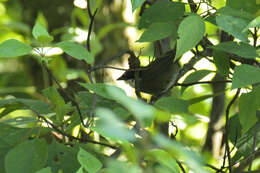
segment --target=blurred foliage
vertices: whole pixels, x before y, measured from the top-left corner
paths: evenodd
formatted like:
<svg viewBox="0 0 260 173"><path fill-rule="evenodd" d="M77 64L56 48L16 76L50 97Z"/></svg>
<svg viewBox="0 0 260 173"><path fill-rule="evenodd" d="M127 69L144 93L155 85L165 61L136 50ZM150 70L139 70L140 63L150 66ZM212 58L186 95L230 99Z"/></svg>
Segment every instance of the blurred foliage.
<svg viewBox="0 0 260 173"><path fill-rule="evenodd" d="M260 4L258 0L245 1L239 0L205 0L194 3L190 0L186 1L142 0L65 0L46 1L36 0L0 0L0 154L0 173L69 173L124 172L128 173L155 172L171 172L175 173L192 171L197 173L218 172L241 172L245 170L260 170L259 157L259 139L260 135L259 118L260 99L259 75L259 46ZM165 97L152 98L142 93L143 99L129 97L134 94L126 89L121 89L121 83L115 81L115 73L105 69L101 65L112 65L122 63L129 52L139 56L141 61L147 61L156 50L155 41L161 41L167 37L172 39L169 48L177 44L175 61L179 60L184 74ZM87 38L91 49L87 49ZM234 167L237 162L240 166Z"/></svg>

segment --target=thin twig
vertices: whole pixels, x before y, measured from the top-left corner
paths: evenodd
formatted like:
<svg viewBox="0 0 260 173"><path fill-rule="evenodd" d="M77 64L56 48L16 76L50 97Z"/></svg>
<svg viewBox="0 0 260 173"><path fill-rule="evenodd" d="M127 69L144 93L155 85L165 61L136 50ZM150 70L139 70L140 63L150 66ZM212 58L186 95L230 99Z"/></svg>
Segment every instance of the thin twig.
<svg viewBox="0 0 260 173"><path fill-rule="evenodd" d="M89 15L90 21L89 27L88 30L88 34L86 43L86 47L89 52L91 51L90 44L90 39L93 27L94 19L97 13L98 9L95 10L94 14L91 13L90 1L88 0L87 1L87 10ZM93 99L89 114L89 117L87 121L86 126L89 126L91 124L94 113L94 112L96 105L96 101L97 97L95 92L93 95ZM92 76L90 71L88 69L87 75L88 73L88 77L91 83L94 83ZM91 65L89 64L87 64L87 68L90 69L91 69Z"/></svg>
<svg viewBox="0 0 260 173"><path fill-rule="evenodd" d="M238 97L240 93L240 88L238 88L236 93L235 95L228 105L226 109L226 116L225 133L226 133L225 136L224 140L226 145L225 150L225 154L224 156L222 168L226 167L225 166L226 156L228 159L228 165L229 173L233 172L232 171L231 159L231 155L228 141L229 131L229 114L231 106L232 106Z"/></svg>
<svg viewBox="0 0 260 173"><path fill-rule="evenodd" d="M62 93L69 99L76 108L80 118L80 120L83 126L86 127L84 123L84 121L83 116L78 103L67 91L63 89L63 88L60 84L59 82L53 74L48 68L46 63L44 62L46 61L42 61L42 65L44 69L45 69L48 74L57 85Z"/></svg>
<svg viewBox="0 0 260 173"><path fill-rule="evenodd" d="M77 140L81 142L86 142L96 144L101 145L115 149L119 149L117 147L109 144L95 141L87 139L84 139L72 136L72 135L66 133L58 128L58 126L56 126L56 125L52 123L47 119L43 116L36 112L35 112L39 118L40 118L45 122L48 124L55 130L64 136L68 137L71 140Z"/></svg>
<svg viewBox="0 0 260 173"><path fill-rule="evenodd" d="M186 172L181 162L177 160L176 161L178 165L182 171L183 173L187 173Z"/></svg>
<svg viewBox="0 0 260 173"><path fill-rule="evenodd" d="M193 85L202 84L206 84L221 83L229 83L233 81L230 80L222 80L218 81L202 81L187 83L177 83L176 86L181 86L185 87Z"/></svg>

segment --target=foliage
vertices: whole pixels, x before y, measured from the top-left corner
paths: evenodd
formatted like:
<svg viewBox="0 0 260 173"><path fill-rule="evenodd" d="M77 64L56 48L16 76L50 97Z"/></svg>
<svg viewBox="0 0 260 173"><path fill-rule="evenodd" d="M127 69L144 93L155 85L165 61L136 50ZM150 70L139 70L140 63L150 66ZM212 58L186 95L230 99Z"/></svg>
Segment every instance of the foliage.
<svg viewBox="0 0 260 173"><path fill-rule="evenodd" d="M133 28L144 31L134 44L146 42L141 60L156 51L156 42L163 46L165 39L172 39L166 46L176 51L174 62L181 62L181 68L176 80L165 94L147 97L140 93L138 86L138 69L134 72L137 98L130 97L128 93L115 84L108 84L100 80L98 70L107 68L108 59L103 59L102 63L97 59L111 51L105 49L105 38L109 37L109 45L112 51L117 48L115 44L124 45L120 35L114 43L110 37L110 32L117 33L117 29L121 29L131 25L121 21L102 26L101 12L106 14L108 9L117 6L109 1L96 0L87 0L86 10L75 7L71 13L71 26L52 28L48 31L49 23L40 10L36 19L31 19L34 27L29 27L19 14L23 10L20 2L0 1L0 9L6 9L0 15L0 32L0 65L9 70L7 74L1 72L0 93L0 172L5 173L73 173L94 173L99 172L106 173L123 172L127 173L156 172L183 173L191 171L197 173L259 171L260 131L259 122L260 116L260 77L259 49L260 3L255 0L246 1L229 0L225 1L207 0L196 3L192 0L186 2L174 1L127 0L132 6L132 12L138 20ZM136 58L134 51L139 51L135 45L127 45L135 50L126 50L119 57L126 53ZM219 145L218 152L225 151L220 160L213 155L213 148ZM84 36L76 33L86 31L86 45L77 42ZM212 140L218 131L222 133L223 141ZM48 55L49 51L56 49L61 53L54 55ZM16 65L25 63L29 69ZM33 70L42 68L40 75ZM24 80L19 80L17 75L24 76ZM193 56L187 61L187 53ZM222 126L216 130L217 123ZM42 81L35 84L31 81ZM104 15L105 20L110 16ZM114 17L121 16L121 12ZM198 67L201 62L206 63ZM210 120L205 122L202 118ZM32 84L34 89L30 90ZM206 64L212 67L207 68Z"/></svg>

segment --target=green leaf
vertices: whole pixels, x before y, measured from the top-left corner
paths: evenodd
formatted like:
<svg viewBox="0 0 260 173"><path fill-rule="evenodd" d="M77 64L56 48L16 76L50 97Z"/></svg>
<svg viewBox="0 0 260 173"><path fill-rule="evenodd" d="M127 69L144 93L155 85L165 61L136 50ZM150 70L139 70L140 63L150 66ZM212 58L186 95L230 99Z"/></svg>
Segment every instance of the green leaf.
<svg viewBox="0 0 260 173"><path fill-rule="evenodd" d="M256 114L257 106L255 102L255 99L254 94L250 93L246 93L248 94L243 94L240 96L239 103L239 119L242 126L242 132L243 134L251 128L257 121Z"/></svg>
<svg viewBox="0 0 260 173"><path fill-rule="evenodd" d="M38 100L26 99L8 99L4 100L0 100L0 108L4 108L9 109L8 111L4 113L2 112L0 115L0 117L4 116L9 113L15 110L22 109L29 109L40 114L46 114L51 113L50 107L45 103Z"/></svg>
<svg viewBox="0 0 260 173"><path fill-rule="evenodd" d="M131 0L132 8L132 12L136 11L134 10L136 9L140 6L142 5L145 0Z"/></svg>
<svg viewBox="0 0 260 173"><path fill-rule="evenodd" d="M156 100L155 106L161 109L169 111L169 112L174 114L185 113L189 113L188 106L189 108L189 104L188 101L186 101L181 99L170 97L162 97L162 98L157 101Z"/></svg>
<svg viewBox="0 0 260 173"><path fill-rule="evenodd" d="M259 125L259 120L254 126L245 133L244 134L240 134L240 137L239 135L239 131L235 134L236 139L235 140L236 148L238 149L236 155L231 159L234 161L236 161L242 157L246 158L250 155L252 154L252 148L254 148L255 144L255 135L258 140L260 136Z"/></svg>
<svg viewBox="0 0 260 173"><path fill-rule="evenodd" d="M61 42L57 44L56 45L61 48L64 52L73 57L79 60L83 60L90 64L92 64L94 61L94 57L89 53L87 49L82 46L75 43L74 42L64 41L65 42Z"/></svg>
<svg viewBox="0 0 260 173"><path fill-rule="evenodd" d="M12 147L18 143L21 142L25 134L29 132L30 130L31 129L19 128L15 127L2 123L0 123L0 142L0 148L8 147Z"/></svg>
<svg viewBox="0 0 260 173"><path fill-rule="evenodd" d="M52 41L53 39L54 38L50 35L49 34L47 30L39 23L37 22L34 26L32 31L33 37L41 43L47 43Z"/></svg>
<svg viewBox="0 0 260 173"><path fill-rule="evenodd" d="M148 27L146 31L143 32L143 33L137 42L151 42L165 38L170 35L174 32L176 32L176 27L170 23L153 23Z"/></svg>
<svg viewBox="0 0 260 173"><path fill-rule="evenodd" d="M243 30L243 32L247 31L249 28L260 27L260 16L257 17L248 24Z"/></svg>
<svg viewBox="0 0 260 173"><path fill-rule="evenodd" d="M239 114L238 114L241 126L242 126L242 133L245 134L245 132L246 132L255 125L258 119L257 120L256 113L257 109L260 108L260 100L259 102L260 94L260 88L259 86L255 88L254 88L252 92L242 94L239 99Z"/></svg>
<svg viewBox="0 0 260 173"><path fill-rule="evenodd" d="M254 14L259 10L260 6L260 4L255 0L243 1L245 0L227 0L226 5L227 6L229 6L242 12L247 12L253 14Z"/></svg>
<svg viewBox="0 0 260 173"><path fill-rule="evenodd" d="M54 87L50 87L48 88L47 88L42 91L45 96L55 105L55 111L57 115L57 117L56 117L59 122L63 122L62 121L65 115L73 110L73 109L70 103L66 104L64 100L60 95L56 88Z"/></svg>
<svg viewBox="0 0 260 173"><path fill-rule="evenodd" d="M231 41L227 41L229 42L222 42L219 44L215 46L212 46L211 48L233 54L240 56L243 58L251 59L254 58L258 57L258 55L255 47L252 46L248 44L241 42L239 43Z"/></svg>
<svg viewBox="0 0 260 173"><path fill-rule="evenodd" d="M175 141L169 139L162 135L157 135L153 137L153 138L157 145L165 149L167 153L168 153L178 159L183 160L192 171L196 173L209 173L208 171L204 169L204 165L201 158L191 150L187 149L186 147L179 143Z"/></svg>
<svg viewBox="0 0 260 173"><path fill-rule="evenodd" d="M123 90L114 86L105 84L103 83L90 84L82 83L78 83L82 86L88 89L105 98L114 100L125 107L127 109L140 120L142 125L146 127L146 126L150 126L154 117L154 109L149 105L145 103L138 100L136 100L127 96Z"/></svg>
<svg viewBox="0 0 260 173"><path fill-rule="evenodd" d="M141 168L138 167L132 164L128 164L127 162L120 161L113 159L113 160L111 159L108 164L108 166L105 170L104 168L104 172L101 173L142 173L142 172Z"/></svg>
<svg viewBox="0 0 260 173"><path fill-rule="evenodd" d="M88 170L88 173L95 173L99 171L102 167L103 166L101 162L94 156L83 149L81 147L80 149L77 156L79 163L80 161L81 167L82 165L87 172Z"/></svg>
<svg viewBox="0 0 260 173"><path fill-rule="evenodd" d="M133 141L136 139L134 131L127 128L127 126L117 118L115 114L111 110L103 108L97 108L96 110L96 114L99 118L96 122L95 127L92 129L97 132L103 136L110 138L116 141L118 140L121 141Z"/></svg>
<svg viewBox="0 0 260 173"><path fill-rule="evenodd" d="M147 157L144 159L150 160L154 160L154 159L160 163L161 164L168 167L172 172L173 173L179 173L179 170L176 160L172 158L170 154L165 151L161 149L153 149L149 151L148 150Z"/></svg>
<svg viewBox="0 0 260 173"><path fill-rule="evenodd" d="M260 73L260 69L250 65L244 64L243 64L239 66L235 68L235 69L232 82L232 89L244 87L248 85L254 84L260 82L260 77L259 79Z"/></svg>
<svg viewBox="0 0 260 173"><path fill-rule="evenodd" d="M141 18L139 23L138 28L146 28L150 26L151 24L156 23L167 23L171 22L176 23L178 19L180 19L184 14L185 8L184 4L177 2L170 2L164 1L162 2L157 2L147 9L146 9Z"/></svg>
<svg viewBox="0 0 260 173"><path fill-rule="evenodd" d="M44 168L36 172L37 173L52 173L51 168L52 167L46 167L48 168Z"/></svg>
<svg viewBox="0 0 260 173"><path fill-rule="evenodd" d="M231 34L232 35L236 38L244 42L249 42L248 39L248 33L242 32L245 27L247 26L248 22L246 20L236 17L225 15L221 15L216 17L216 22L219 27L224 31Z"/></svg>
<svg viewBox="0 0 260 173"><path fill-rule="evenodd" d="M86 88L91 91L92 91L97 94L107 99L113 99L110 95L109 93L108 95L106 88L110 87L114 87L113 86L104 84L105 83L97 83L93 84L83 83L78 83L85 88Z"/></svg>
<svg viewBox="0 0 260 173"><path fill-rule="evenodd" d="M6 173L12 173L16 172L23 173L34 173L39 170L43 168L45 166L47 159L47 145L44 139L35 139L33 140L29 140L22 143L16 146L8 152L5 158L5 163Z"/></svg>
<svg viewBox="0 0 260 173"><path fill-rule="evenodd" d="M137 100L127 96L124 92L124 91L119 88L115 87L107 87L106 89L111 98L112 98L131 112L140 122L142 127L147 127L151 125L155 117L155 111L153 107L139 100Z"/></svg>
<svg viewBox="0 0 260 173"><path fill-rule="evenodd" d="M209 70L199 70L197 71L196 71L188 75L183 82L183 84L186 84L200 81L202 79L211 73L213 72ZM187 87L182 87L181 92L183 93Z"/></svg>
<svg viewBox="0 0 260 173"><path fill-rule="evenodd" d="M214 50L213 49L213 54L214 62L216 66L219 73L226 77L227 77L229 73L230 63L229 59L226 53L222 51Z"/></svg>
<svg viewBox="0 0 260 173"><path fill-rule="evenodd" d="M13 39L9 39L0 44L0 58L8 58L12 57L21 56L28 54L32 51L32 47L17 40Z"/></svg>
<svg viewBox="0 0 260 173"><path fill-rule="evenodd" d="M80 165L77 159L78 148L74 147L65 146L64 144L59 143L54 140L53 141L48 147L48 156L47 165L51 167L53 172L56 173L58 173L59 170L62 170L62 173L72 173L76 172Z"/></svg>
<svg viewBox="0 0 260 173"><path fill-rule="evenodd" d="M254 15L249 13L245 11L241 11L241 9L238 9L227 6L224 7L219 9L218 8L217 13L219 13L221 15L225 15L232 16L244 19L247 21L248 21L252 20L255 16Z"/></svg>
<svg viewBox="0 0 260 173"><path fill-rule="evenodd" d="M179 38L177 41L177 48L176 57L179 58L182 54L191 49L198 44L201 39L202 39L205 32L205 25L204 21L200 16L196 15L191 15L187 17L180 23L180 24L178 28L178 34Z"/></svg>

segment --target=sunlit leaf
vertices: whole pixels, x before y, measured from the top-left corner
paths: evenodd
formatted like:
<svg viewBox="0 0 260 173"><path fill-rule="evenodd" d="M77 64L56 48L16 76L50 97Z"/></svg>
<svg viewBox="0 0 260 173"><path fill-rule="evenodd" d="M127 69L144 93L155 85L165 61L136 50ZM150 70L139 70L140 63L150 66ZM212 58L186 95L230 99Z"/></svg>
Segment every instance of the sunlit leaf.
<svg viewBox="0 0 260 173"><path fill-rule="evenodd" d="M188 75L183 82L183 84L187 84L200 81L202 79L211 73L213 72L209 70L199 70L197 71L196 71ZM183 93L187 87L186 88L185 86L181 88L181 92Z"/></svg>
<svg viewBox="0 0 260 173"><path fill-rule="evenodd" d="M134 131L127 128L125 124L118 119L115 114L111 110L103 108L99 108L96 110L96 114L99 118L96 122L96 124L94 128L92 129L97 132L103 136L110 138L113 140L126 141L133 141L137 138L135 138L135 133Z"/></svg>
<svg viewBox="0 0 260 173"><path fill-rule="evenodd" d="M7 58L21 56L28 54L32 51L32 47L17 40L13 39L9 39L0 44L0 58Z"/></svg>
<svg viewBox="0 0 260 173"><path fill-rule="evenodd" d="M40 42L43 43L47 43L52 41L53 39L53 38L48 32L41 24L36 22L36 23L33 28L32 33L34 38Z"/></svg>
<svg viewBox="0 0 260 173"><path fill-rule="evenodd" d="M46 167L48 168L44 168L36 172L37 173L52 173L51 168L52 167Z"/></svg>
<svg viewBox="0 0 260 173"><path fill-rule="evenodd" d="M249 28L258 27L260 27L260 16L257 17L248 24L243 30L243 32L247 31Z"/></svg>
<svg viewBox="0 0 260 173"><path fill-rule="evenodd" d="M196 46L202 38L205 32L205 24L203 20L200 16L196 15L191 15L187 17L186 17L180 24L178 28L178 34L179 38L177 41L177 48L176 57L178 58L184 53Z"/></svg>
<svg viewBox="0 0 260 173"><path fill-rule="evenodd" d="M229 53L234 54L240 56L244 58L246 58L250 59L258 57L258 55L255 47L252 46L248 44L242 42L240 43L235 42L231 41L227 41L229 42L223 42L215 46L212 46L213 49L220 50Z"/></svg>
<svg viewBox="0 0 260 173"><path fill-rule="evenodd" d="M87 49L80 45L73 42L67 41L63 41L65 42L61 42L57 44L56 45L61 48L64 52L73 57L79 60L83 60L90 64L92 64L94 61L94 57L89 53Z"/></svg>
<svg viewBox="0 0 260 173"><path fill-rule="evenodd" d="M231 34L232 35L240 40L244 42L248 42L248 33L242 32L245 27L246 27L248 23L243 19L236 17L225 15L221 15L216 17L216 22L219 27L224 31Z"/></svg>
<svg viewBox="0 0 260 173"><path fill-rule="evenodd" d="M131 0L132 8L132 12L136 11L134 10L136 9L143 4L145 0Z"/></svg>

